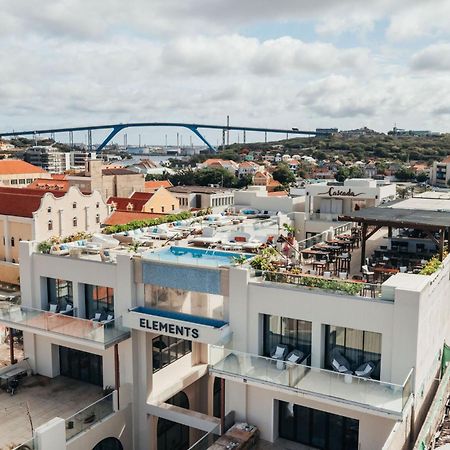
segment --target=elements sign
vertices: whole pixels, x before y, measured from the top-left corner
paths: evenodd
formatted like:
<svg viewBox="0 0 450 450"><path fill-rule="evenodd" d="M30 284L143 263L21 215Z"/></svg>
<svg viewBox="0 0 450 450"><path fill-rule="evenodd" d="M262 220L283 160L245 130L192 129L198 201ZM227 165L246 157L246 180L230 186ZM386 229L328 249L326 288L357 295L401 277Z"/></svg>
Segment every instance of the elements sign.
<svg viewBox="0 0 450 450"><path fill-rule="evenodd" d="M199 337L199 331L197 328L193 328L182 325L178 325L171 323L165 323L158 320L152 320L143 318L139 318L139 323L140 327L148 330L168 333L179 336L196 339Z"/></svg>
<svg viewBox="0 0 450 450"><path fill-rule="evenodd" d="M342 197L340 196L356 197L364 194L362 193L357 193L353 192L350 188L347 190L343 190L337 189L333 187L331 187L325 192L320 193L317 195L327 195L331 197L336 196Z"/></svg>

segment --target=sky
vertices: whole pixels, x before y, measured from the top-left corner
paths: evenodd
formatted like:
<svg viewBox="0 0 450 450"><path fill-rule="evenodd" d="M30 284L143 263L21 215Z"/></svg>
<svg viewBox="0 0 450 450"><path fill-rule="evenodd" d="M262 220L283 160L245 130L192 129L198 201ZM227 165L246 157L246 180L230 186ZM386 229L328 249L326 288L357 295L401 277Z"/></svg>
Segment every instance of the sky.
<svg viewBox="0 0 450 450"><path fill-rule="evenodd" d="M229 114L231 124L267 127L310 129L328 127L350 129L364 126L385 132L396 125L401 128L450 132L450 0L285 0L57 0L41 0L37 2L0 0L1 16L0 39L0 131L26 129L149 121L171 121L197 123L225 124ZM189 141L188 131L158 128L128 131L128 144L137 144L139 132L143 143L163 143L167 133L169 144L176 143L176 131L181 132L185 143ZM214 145L220 137L212 132L205 133ZM231 133L230 141L242 140L242 134ZM247 134L247 140L261 140L261 136ZM81 142L86 137L79 135L74 139Z"/></svg>

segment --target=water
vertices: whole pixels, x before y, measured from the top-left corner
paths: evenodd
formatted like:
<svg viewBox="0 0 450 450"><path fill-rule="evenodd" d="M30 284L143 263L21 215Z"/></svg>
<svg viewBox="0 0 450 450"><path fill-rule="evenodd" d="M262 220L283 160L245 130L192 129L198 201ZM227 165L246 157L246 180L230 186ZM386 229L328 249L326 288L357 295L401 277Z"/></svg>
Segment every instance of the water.
<svg viewBox="0 0 450 450"><path fill-rule="evenodd" d="M187 247L172 246L155 252L146 252L143 254L143 258L149 260L171 262L176 262L182 264L198 265L211 267L228 266L233 265L233 258L245 256L247 259L255 255L241 253L224 251L209 249L202 249Z"/></svg>

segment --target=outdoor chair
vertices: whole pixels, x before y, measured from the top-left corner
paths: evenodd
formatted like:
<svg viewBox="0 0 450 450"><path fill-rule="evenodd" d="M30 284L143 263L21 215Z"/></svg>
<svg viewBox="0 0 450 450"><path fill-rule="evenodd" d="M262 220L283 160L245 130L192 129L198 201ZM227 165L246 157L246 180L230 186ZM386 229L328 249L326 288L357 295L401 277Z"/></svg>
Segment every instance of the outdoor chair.
<svg viewBox="0 0 450 450"><path fill-rule="evenodd" d="M346 272L339 272L339 278L343 280L346 280L348 277L348 273Z"/></svg>
<svg viewBox="0 0 450 450"><path fill-rule="evenodd" d="M277 360L276 367L281 370L285 367L283 360L284 360L288 352L288 346L284 344L278 344L271 349L270 356L271 358Z"/></svg>
<svg viewBox="0 0 450 450"><path fill-rule="evenodd" d="M399 267L399 269L401 273L405 273L407 272L407 268L406 266L403 266Z"/></svg>
<svg viewBox="0 0 450 450"><path fill-rule="evenodd" d="M373 362L369 361L369 362L364 363L358 367L355 371L355 375L359 377L367 378L371 378L370 377L375 368L375 364Z"/></svg>
<svg viewBox="0 0 450 450"><path fill-rule="evenodd" d="M63 310L59 312L62 314L69 315L73 314L73 307L70 303L66 304L66 308Z"/></svg>
<svg viewBox="0 0 450 450"><path fill-rule="evenodd" d="M92 321L99 322L101 317L101 312L96 312L94 316L91 320Z"/></svg>
<svg viewBox="0 0 450 450"><path fill-rule="evenodd" d="M362 268L362 273L367 282L369 282L373 281L373 279L375 272L369 270L368 266L367 265L363 265Z"/></svg>
<svg viewBox="0 0 450 450"><path fill-rule="evenodd" d="M292 363L299 364L303 359L305 355L304 354L304 353L297 349L295 349L289 353L286 358L285 361Z"/></svg>
<svg viewBox="0 0 450 450"><path fill-rule="evenodd" d="M351 366L349 362L345 357L339 350L338 348L334 348L330 353L330 363L334 371L335 371L342 374L351 374L353 373L350 368Z"/></svg>
<svg viewBox="0 0 450 450"><path fill-rule="evenodd" d="M57 311L58 309L58 305L56 304L49 304L49 312L55 313L59 312Z"/></svg>

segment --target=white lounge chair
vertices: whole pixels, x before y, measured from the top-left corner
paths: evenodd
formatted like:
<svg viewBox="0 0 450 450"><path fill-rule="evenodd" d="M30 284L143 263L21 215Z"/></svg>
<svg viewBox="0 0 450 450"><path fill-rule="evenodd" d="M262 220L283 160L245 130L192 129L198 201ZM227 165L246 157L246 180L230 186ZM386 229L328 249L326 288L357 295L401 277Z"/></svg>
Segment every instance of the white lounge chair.
<svg viewBox="0 0 450 450"><path fill-rule="evenodd" d="M304 353L297 349L295 349L289 353L286 358L285 361L298 364L302 361L304 357Z"/></svg>
<svg viewBox="0 0 450 450"><path fill-rule="evenodd" d="M98 322L99 322L101 317L101 313L100 312L96 312L94 316L95 317L91 319L91 321Z"/></svg>
<svg viewBox="0 0 450 450"><path fill-rule="evenodd" d="M58 305L56 304L49 304L49 312L56 313L57 313Z"/></svg>
<svg viewBox="0 0 450 450"><path fill-rule="evenodd" d="M359 377L368 378L369 378L371 374L374 370L375 369L375 365L373 362L369 361L369 362L364 363L358 367L355 371L355 375Z"/></svg>

